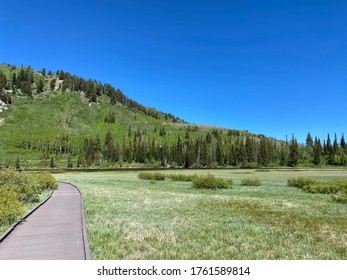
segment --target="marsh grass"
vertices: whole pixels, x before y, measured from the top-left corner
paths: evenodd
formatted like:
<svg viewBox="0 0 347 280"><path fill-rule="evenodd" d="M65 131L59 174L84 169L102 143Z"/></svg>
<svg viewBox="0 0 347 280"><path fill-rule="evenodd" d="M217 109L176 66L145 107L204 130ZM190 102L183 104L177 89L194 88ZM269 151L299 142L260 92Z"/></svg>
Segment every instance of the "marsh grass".
<svg viewBox="0 0 347 280"><path fill-rule="evenodd" d="M257 188L238 185L243 179L253 176L249 174L236 174L229 170L201 171L179 171L183 175L206 175L210 172L218 178L231 179L236 183L232 189L220 189L216 190L192 188L192 182L156 181L155 185L148 181L139 180L137 172L92 173L55 175L57 179L72 182L80 188L84 196L85 202L88 235L93 259L311 259L347 259L347 206L332 201L330 195L306 193L299 189L287 187L287 180L297 177L297 172L285 171L272 171L255 174L263 183ZM345 171L313 171L303 171L301 175L318 181L332 179L347 180Z"/></svg>

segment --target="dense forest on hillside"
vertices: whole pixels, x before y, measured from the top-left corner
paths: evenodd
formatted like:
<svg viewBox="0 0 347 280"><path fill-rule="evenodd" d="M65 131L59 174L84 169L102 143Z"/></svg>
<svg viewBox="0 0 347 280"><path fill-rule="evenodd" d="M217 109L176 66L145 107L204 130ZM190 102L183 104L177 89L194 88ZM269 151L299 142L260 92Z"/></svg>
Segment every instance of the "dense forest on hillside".
<svg viewBox="0 0 347 280"><path fill-rule="evenodd" d="M243 131L189 124L174 115L144 106L129 98L120 90L109 84L103 84L95 80L85 79L61 70L55 72L44 69L36 71L30 67L19 67L2 64L0 68L0 126L0 167L16 166L33 167L51 167L70 168L138 166L199 168L228 167L259 167L313 165L347 165L347 149L343 133L339 139L335 133L333 140L328 133L327 139L322 141L308 133L306 143L298 143L293 134L290 140L281 141L261 135L257 135Z"/></svg>

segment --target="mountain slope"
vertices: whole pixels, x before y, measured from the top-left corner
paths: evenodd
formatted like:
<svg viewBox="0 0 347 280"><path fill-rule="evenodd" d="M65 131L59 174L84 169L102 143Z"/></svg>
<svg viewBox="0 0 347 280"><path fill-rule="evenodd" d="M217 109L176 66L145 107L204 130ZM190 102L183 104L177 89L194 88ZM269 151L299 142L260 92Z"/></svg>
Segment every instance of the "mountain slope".
<svg viewBox="0 0 347 280"><path fill-rule="evenodd" d="M340 146L335 137L333 150L321 145L317 139L306 146L298 145L294 136L289 143L259 135L255 135L248 132L198 125L191 125L172 115L144 106L125 96L123 92L109 84L102 84L94 80L87 80L60 70L54 73L43 69L37 72L29 67L16 67L9 65L0 65L0 98L6 105L0 113L0 166L49 167L77 167L81 168L94 167L146 166L159 167L223 167L227 166L248 167L289 165L294 166L300 163L309 164L326 164L345 165L347 161L345 143L342 135Z"/></svg>

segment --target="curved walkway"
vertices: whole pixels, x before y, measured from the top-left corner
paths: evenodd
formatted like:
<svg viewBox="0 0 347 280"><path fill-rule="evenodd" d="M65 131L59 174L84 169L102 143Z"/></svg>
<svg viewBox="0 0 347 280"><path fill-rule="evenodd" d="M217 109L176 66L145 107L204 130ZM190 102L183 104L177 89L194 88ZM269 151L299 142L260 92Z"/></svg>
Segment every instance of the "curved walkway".
<svg viewBox="0 0 347 280"><path fill-rule="evenodd" d="M58 182L58 189L54 191L53 196L23 221L0 243L0 260L51 260L55 259L62 260L79 260L90 259L89 247L85 229L83 202L82 196L77 188L68 183L62 183Z"/></svg>

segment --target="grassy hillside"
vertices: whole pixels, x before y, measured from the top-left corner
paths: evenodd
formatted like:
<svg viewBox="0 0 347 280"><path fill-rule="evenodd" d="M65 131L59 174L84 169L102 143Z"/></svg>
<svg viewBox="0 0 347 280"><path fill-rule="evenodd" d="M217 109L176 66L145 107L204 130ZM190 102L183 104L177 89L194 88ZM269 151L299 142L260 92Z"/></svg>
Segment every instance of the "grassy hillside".
<svg viewBox="0 0 347 280"><path fill-rule="evenodd" d="M154 130L165 129L170 136L168 140L172 140L176 138L178 134L183 134L182 130L179 126L168 123L163 119L155 119L144 115L144 113L135 110L131 110L122 105L111 105L108 99L103 97L99 98L98 103L90 103L84 100L83 96L77 93L56 93L46 92L36 95L33 100L26 97L18 97L13 99L12 104L8 109L0 114L4 121L1 127L1 139L0 156L13 159L18 156L22 159L34 159L38 160L42 159L42 154L37 151L44 147L60 144L62 138L68 137L68 145L74 155L78 154L84 139L99 135L103 141L108 130L118 139L131 139L128 135L130 126L132 131L130 134L139 129L146 131L148 137L156 137ZM104 120L110 115L115 116L115 123L109 123Z"/></svg>
<svg viewBox="0 0 347 280"><path fill-rule="evenodd" d="M189 150L188 144L194 145L194 141L203 139L209 134L210 139L209 145L213 145L209 161L213 162L214 152L217 140L233 142L241 135L248 135L248 133L204 126L191 126L170 114L162 113L152 108L148 108L129 99L120 91L107 84L103 85L91 80L85 80L61 71L44 73L43 70L36 72L30 68L21 68L5 65L0 65L0 72L6 76L6 81L2 90L2 99L8 101L7 109L0 112L1 123L0 140L0 166L13 166L18 158L22 167L49 167L53 156L55 162L54 167L67 167L67 161L71 160L73 168L77 166L79 155L85 154L87 148L86 140L92 146L99 141L102 147L108 132L111 136L117 155L114 159L106 159L108 151L104 147L92 152L103 154L100 161L95 162L94 156L88 165L107 166L122 166L126 165L139 166L156 166L167 165L167 161L175 165L183 165L184 158L181 162L174 162L169 155L163 153L176 153L172 149L178 142L182 143L181 154ZM163 157L170 158L163 164ZM28 83L31 88L27 93ZM80 165L86 167L86 164Z"/></svg>
<svg viewBox="0 0 347 280"><path fill-rule="evenodd" d="M29 167L58 168L122 167L126 166L137 167L182 167L186 168L245 167L252 168L256 167L289 166L305 165L310 166L333 165L347 166L347 148L343 134L339 143L336 134L333 141L322 142L308 134L307 145L299 145L294 136L288 142L281 141L261 135L255 135L249 132L198 125L191 125L169 113L164 113L152 108L147 107L129 98L120 90L109 84L103 84L91 79L87 80L60 70L54 72L45 70L35 71L29 67L17 67L9 65L0 65L0 99L6 103L7 110L0 108L0 167L16 166Z"/></svg>

